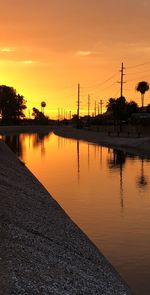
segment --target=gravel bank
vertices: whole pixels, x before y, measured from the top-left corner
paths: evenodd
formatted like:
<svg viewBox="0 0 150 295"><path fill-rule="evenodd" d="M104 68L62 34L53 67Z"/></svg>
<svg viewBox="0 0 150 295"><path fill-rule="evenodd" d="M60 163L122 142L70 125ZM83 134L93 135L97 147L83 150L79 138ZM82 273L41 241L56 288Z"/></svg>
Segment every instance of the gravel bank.
<svg viewBox="0 0 150 295"><path fill-rule="evenodd" d="M131 292L118 274L101 253L97 249L81 230L75 225L58 204L49 194L46 190L24 165L22 164L3 142L0 142L0 221L0 231L1 235L0 250L0 294L10 295L11 294L59 294L63 295L72 294L84 294L88 295L103 294L131 294Z"/></svg>

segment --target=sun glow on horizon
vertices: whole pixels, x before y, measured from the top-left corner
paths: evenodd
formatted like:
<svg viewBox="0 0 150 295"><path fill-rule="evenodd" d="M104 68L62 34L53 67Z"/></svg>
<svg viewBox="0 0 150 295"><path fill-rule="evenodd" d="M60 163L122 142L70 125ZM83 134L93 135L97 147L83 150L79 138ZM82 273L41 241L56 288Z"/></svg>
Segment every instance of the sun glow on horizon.
<svg viewBox="0 0 150 295"><path fill-rule="evenodd" d="M140 95L135 91L135 87L138 82L142 80L150 81L150 42L147 37L147 32L150 27L149 16L150 3L145 4L136 0L130 1L128 0L120 5L120 0L109 1L109 5L104 1L94 0L96 1L86 0L73 1L61 0L58 6L58 1L53 2L45 0L41 3L38 3L33 0L22 2L14 0L13 4L8 0L1 4L1 26L0 55L0 84L4 84L15 88L17 92L23 95L27 101L27 108L39 107L42 100L46 101L47 105L47 115L57 117L58 112L58 108L62 109L67 112L72 111L72 114L77 108L77 84L80 83L81 87L81 114L87 114L87 105L88 95L90 95L90 100L91 115L94 111L95 101L103 100L103 110L105 110L106 104L110 97L116 98L120 96L120 72L121 62L124 61L125 71L123 90L123 94L128 101L134 100L140 105ZM150 91L145 94L145 104L150 103ZM122 9L126 16L124 19L120 17ZM140 23L142 13L145 16ZM136 5L136 15L135 12L135 3ZM117 74L112 77L113 73Z"/></svg>

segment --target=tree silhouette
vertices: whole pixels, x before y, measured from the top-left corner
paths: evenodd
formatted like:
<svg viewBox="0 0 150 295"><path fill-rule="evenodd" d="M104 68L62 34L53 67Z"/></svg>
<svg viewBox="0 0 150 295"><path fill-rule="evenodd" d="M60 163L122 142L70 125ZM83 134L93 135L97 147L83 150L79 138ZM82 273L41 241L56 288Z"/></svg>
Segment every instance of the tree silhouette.
<svg viewBox="0 0 150 295"><path fill-rule="evenodd" d="M23 112L26 108L25 102L26 104L26 102L23 96L19 94L17 94L16 90L12 87L7 86L5 85L1 85L0 88L0 109L3 121L14 121L19 119L25 117L24 113Z"/></svg>
<svg viewBox="0 0 150 295"><path fill-rule="evenodd" d="M38 110L40 109L38 109L34 107L33 106L33 111L32 116L33 116L35 120L42 120L44 117L43 113L40 111Z"/></svg>
<svg viewBox="0 0 150 295"><path fill-rule="evenodd" d="M127 102L127 118L130 118L133 113L138 113L139 112L139 108L136 102L132 101L131 100L128 104Z"/></svg>
<svg viewBox="0 0 150 295"><path fill-rule="evenodd" d="M40 109L38 109L34 107L33 107L32 111L33 110L32 116L33 116L35 121L37 122L41 122L43 123L46 122L44 123L48 122L48 117L44 115L41 111L38 110Z"/></svg>
<svg viewBox="0 0 150 295"><path fill-rule="evenodd" d="M113 117L114 122L114 126L116 124L120 126L120 130L121 132L122 123L121 125L122 121L122 120L126 119L126 115L127 103L125 97L120 97L116 99L112 98L110 98L107 104L107 111L110 111Z"/></svg>
<svg viewBox="0 0 150 295"><path fill-rule="evenodd" d="M142 81L138 83L136 87L136 90L141 93L141 104L143 110L144 104L144 96L145 92L149 90L149 83L145 81Z"/></svg>

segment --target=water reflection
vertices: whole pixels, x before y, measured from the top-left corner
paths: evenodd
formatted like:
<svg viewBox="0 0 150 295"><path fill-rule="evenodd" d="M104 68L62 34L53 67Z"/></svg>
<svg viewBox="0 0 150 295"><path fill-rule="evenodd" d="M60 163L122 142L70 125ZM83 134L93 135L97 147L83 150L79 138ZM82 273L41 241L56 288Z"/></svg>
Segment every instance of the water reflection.
<svg viewBox="0 0 150 295"><path fill-rule="evenodd" d="M37 147L40 146L41 148L41 155L44 156L45 152L45 148L44 143L45 139L47 139L50 135L49 131L48 133L40 133L34 134L33 147Z"/></svg>
<svg viewBox="0 0 150 295"><path fill-rule="evenodd" d="M101 145L100 147L100 166L102 166L102 153L103 149Z"/></svg>
<svg viewBox="0 0 150 295"><path fill-rule="evenodd" d="M4 139L14 152L26 162L28 167L41 182L76 223L81 227L100 249L123 276L135 291L136 290L135 294L150 294L149 277L150 257L149 253L150 239L150 194L149 181L148 177L150 168L150 163L144 158L135 157L124 152L109 148L94 145L77 140L67 139L55 136L51 133L41 134L28 134L6 137Z"/></svg>
<svg viewBox="0 0 150 295"><path fill-rule="evenodd" d="M123 185L123 171L127 156L125 152L124 151L113 149L115 150L109 149L108 150L108 166L110 170L115 170L115 169L119 170L119 174L120 182L119 180L120 192L120 203L122 209L124 206L124 202Z"/></svg>
<svg viewBox="0 0 150 295"><path fill-rule="evenodd" d="M77 174L78 184L80 180L80 142L81 141L77 140Z"/></svg>
<svg viewBox="0 0 150 295"><path fill-rule="evenodd" d="M144 170L144 160L142 157L141 162L141 173L137 180L137 185L140 187L138 188L145 189L148 184L148 177L145 175Z"/></svg>
<svg viewBox="0 0 150 295"><path fill-rule="evenodd" d="M31 134L25 135L27 134L8 135L2 135L1 137L2 139L21 160L23 160L25 151L24 140L27 135L28 137L28 147L29 149L33 147L32 146L35 148L39 146L41 147L41 155L44 156L45 152L45 146L44 144L45 140L49 138L51 133L33 133L35 134Z"/></svg>
<svg viewBox="0 0 150 295"><path fill-rule="evenodd" d="M107 158L107 162L108 168L111 172L119 171L119 176L120 198L120 204L123 209L124 205L124 190L123 188L124 176L123 174L125 165L128 158L134 159L136 157L134 155L130 155L123 151L115 149L108 148ZM23 154L25 151L25 147L23 147L23 144L25 136L26 135L18 134L16 135L2 136L2 138L8 145L17 156L22 160L24 156ZM33 134L29 134L28 147L30 150L31 146L35 148L40 146L41 155L44 156L45 154L45 140L49 139L51 133L35 133ZM94 156L96 162L99 156L100 169L102 167L103 153L103 147L94 145L87 143L87 157L88 169L90 169L91 155L90 150L91 146L94 147ZM145 189L150 181L144 171L144 163L148 161L142 157L141 159L139 158L141 164L140 173L136 180L136 185L141 189ZM76 140L77 165L77 178L79 184L80 178L81 167L80 150L80 140ZM66 145L67 139L58 137L58 149L62 148ZM98 155L96 154L98 149Z"/></svg>
<svg viewBox="0 0 150 295"><path fill-rule="evenodd" d="M21 135L17 134L19 135L6 136L2 136L2 140L6 141L5 142L18 157L21 158L23 157L23 151L22 144Z"/></svg>
<svg viewBox="0 0 150 295"><path fill-rule="evenodd" d="M90 167L90 144L89 143L87 144L88 150L88 158L87 156L88 162L88 170Z"/></svg>

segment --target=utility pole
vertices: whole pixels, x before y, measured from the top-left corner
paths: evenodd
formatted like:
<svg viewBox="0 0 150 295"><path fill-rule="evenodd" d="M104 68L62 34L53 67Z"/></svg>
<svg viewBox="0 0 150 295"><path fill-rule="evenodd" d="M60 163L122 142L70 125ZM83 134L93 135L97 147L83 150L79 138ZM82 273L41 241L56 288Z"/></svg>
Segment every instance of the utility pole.
<svg viewBox="0 0 150 295"><path fill-rule="evenodd" d="M119 83L120 83L120 97L124 96L123 95L123 85L124 83L123 79L125 74L124 75L124 70L125 68L123 64L123 63L122 61L120 73L121 73L121 79Z"/></svg>
<svg viewBox="0 0 150 295"><path fill-rule="evenodd" d="M100 113L102 116L102 109L103 101L101 99L99 103L100 105Z"/></svg>
<svg viewBox="0 0 150 295"><path fill-rule="evenodd" d="M88 115L87 122L89 128L90 126L90 95L88 95Z"/></svg>
<svg viewBox="0 0 150 295"><path fill-rule="evenodd" d="M63 108L61 108L61 122L63 119Z"/></svg>
<svg viewBox="0 0 150 295"><path fill-rule="evenodd" d="M68 121L68 112L66 110L66 118Z"/></svg>
<svg viewBox="0 0 150 295"><path fill-rule="evenodd" d="M60 119L60 109L58 107L58 122Z"/></svg>
<svg viewBox="0 0 150 295"><path fill-rule="evenodd" d="M98 102L98 116L100 112L99 104L100 105Z"/></svg>
<svg viewBox="0 0 150 295"><path fill-rule="evenodd" d="M94 112L96 118L96 100L95 102L95 105Z"/></svg>
<svg viewBox="0 0 150 295"><path fill-rule="evenodd" d="M90 95L88 95L88 118L90 115Z"/></svg>
<svg viewBox="0 0 150 295"><path fill-rule="evenodd" d="M79 120L80 117L80 85L78 82L78 95L77 108L77 116Z"/></svg>
<svg viewBox="0 0 150 295"><path fill-rule="evenodd" d="M72 116L71 111L69 111L69 117L70 121Z"/></svg>

